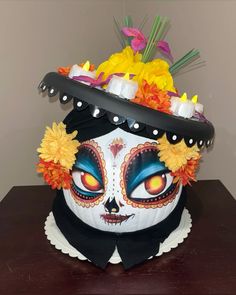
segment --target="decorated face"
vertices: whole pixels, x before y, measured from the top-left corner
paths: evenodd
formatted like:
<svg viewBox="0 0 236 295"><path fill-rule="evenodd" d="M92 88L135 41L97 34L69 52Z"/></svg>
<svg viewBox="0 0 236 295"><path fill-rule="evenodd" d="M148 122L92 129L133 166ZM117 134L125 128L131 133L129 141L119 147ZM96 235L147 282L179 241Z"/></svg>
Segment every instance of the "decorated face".
<svg viewBox="0 0 236 295"><path fill-rule="evenodd" d="M131 232L147 228L162 221L170 214L177 204L181 193L182 187L180 184L174 183L170 172L158 158L158 150L156 141L128 133L119 128L105 135L82 143L76 156L76 161L73 167L72 172L73 183L70 189L64 189L64 193L67 204L77 217L87 224L100 230L115 232Z"/></svg>

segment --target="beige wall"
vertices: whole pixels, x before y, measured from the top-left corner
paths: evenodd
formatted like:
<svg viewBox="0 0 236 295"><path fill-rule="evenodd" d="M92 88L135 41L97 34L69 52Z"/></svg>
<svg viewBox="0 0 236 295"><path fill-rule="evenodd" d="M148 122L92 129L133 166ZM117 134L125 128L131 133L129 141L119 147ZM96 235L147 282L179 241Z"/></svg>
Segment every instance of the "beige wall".
<svg viewBox="0 0 236 295"><path fill-rule="evenodd" d="M96 1L48 0L26 0L4 1L0 0L0 102L0 140L1 144L0 151L0 197L4 196L13 185L22 185L43 184L42 180L35 172L35 165L38 161L36 149L39 145L47 124L51 125L52 121L61 121L68 111L69 105L64 107L57 101L50 100L38 94L37 87L45 73L55 70L58 66L76 63L88 59L98 64L120 45L114 35L112 24L114 15L121 16L122 6L120 2L106 0Z"/></svg>
<svg viewBox="0 0 236 295"><path fill-rule="evenodd" d="M196 1L128 1L96 0L92 1L70 0L12 0L4 1L0 0L0 36L1 40L0 53L0 139L1 143L0 164L0 200L13 185L22 185L43 184L42 179L36 175L34 165L37 161L36 149L40 142L46 125L55 120L60 122L69 110L69 106L62 106L58 102L38 95L37 86L44 73L55 69L60 65L72 64L88 59L97 64L120 47L113 31L112 22L113 15L119 18L126 14L130 14L138 23L146 13L152 20L156 14L170 16L172 25L167 36L172 48L175 58L179 57L185 52L193 47L200 49L203 59L207 61L207 66L198 70L176 77L176 83L180 91L186 91L191 95L197 93L205 106L207 116L214 124L216 128L216 136L215 145L210 153L206 153L199 173L199 179L221 179L231 192L236 197L236 187L234 177L236 173L236 153L234 149L236 142L235 112L236 106L236 95L234 89L236 40L235 36L236 26L236 19L234 13L236 9L236 1ZM146 29L150 28L151 23L147 22Z"/></svg>

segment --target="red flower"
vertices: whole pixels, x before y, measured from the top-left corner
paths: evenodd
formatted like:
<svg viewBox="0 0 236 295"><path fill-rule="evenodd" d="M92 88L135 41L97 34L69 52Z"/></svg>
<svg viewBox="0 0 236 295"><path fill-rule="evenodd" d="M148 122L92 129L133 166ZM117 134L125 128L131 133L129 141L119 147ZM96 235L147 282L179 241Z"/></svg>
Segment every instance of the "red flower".
<svg viewBox="0 0 236 295"><path fill-rule="evenodd" d="M40 162L37 165L37 171L38 173L42 173L45 181L46 182L53 188L51 189L59 189L63 188L68 189L71 187L71 180L72 178L67 169L63 167L59 164L55 164L53 161L47 162L41 159L40 158Z"/></svg>
<svg viewBox="0 0 236 295"><path fill-rule="evenodd" d="M144 106L163 112L170 114L171 114L170 107L171 106L170 97L167 93L167 91L162 90L158 88L156 84L153 83L149 85L146 80L143 80L142 84L139 88L134 99L131 100L131 101Z"/></svg>
<svg viewBox="0 0 236 295"><path fill-rule="evenodd" d="M196 159L192 159L188 160L186 164L176 171L175 172L171 172L171 174L174 178L174 182L181 182L183 186L190 184L190 181L196 181L196 176L195 174L199 164L200 156Z"/></svg>

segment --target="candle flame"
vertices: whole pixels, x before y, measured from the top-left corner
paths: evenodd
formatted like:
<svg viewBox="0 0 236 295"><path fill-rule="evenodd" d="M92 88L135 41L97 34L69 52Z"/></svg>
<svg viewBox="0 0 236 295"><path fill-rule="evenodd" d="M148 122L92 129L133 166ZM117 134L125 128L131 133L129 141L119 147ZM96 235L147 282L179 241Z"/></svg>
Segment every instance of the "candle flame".
<svg viewBox="0 0 236 295"><path fill-rule="evenodd" d="M195 105L198 101L198 95L194 95L192 98L192 101Z"/></svg>
<svg viewBox="0 0 236 295"><path fill-rule="evenodd" d="M180 98L182 102L188 101L187 100L187 93L186 92L182 94L181 98Z"/></svg>
<svg viewBox="0 0 236 295"><path fill-rule="evenodd" d="M129 80L129 73L127 73L124 75L124 79Z"/></svg>
<svg viewBox="0 0 236 295"><path fill-rule="evenodd" d="M89 71L90 67L90 62L89 61L85 61L87 62L83 65L83 69L87 71Z"/></svg>

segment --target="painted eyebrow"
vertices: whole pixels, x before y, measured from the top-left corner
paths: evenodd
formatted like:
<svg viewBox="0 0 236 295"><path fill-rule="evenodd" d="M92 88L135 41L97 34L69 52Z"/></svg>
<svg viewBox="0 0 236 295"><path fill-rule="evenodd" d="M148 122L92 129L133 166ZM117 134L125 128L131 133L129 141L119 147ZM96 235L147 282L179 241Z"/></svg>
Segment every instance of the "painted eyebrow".
<svg viewBox="0 0 236 295"><path fill-rule="evenodd" d="M84 147L78 151L76 158L76 161L74 165L75 168L81 170L90 174L96 178L103 187L103 181L102 176L100 170L99 164L97 163L96 159L92 153L90 152L92 151L90 148Z"/></svg>
<svg viewBox="0 0 236 295"><path fill-rule="evenodd" d="M165 167L164 163L160 162L157 156L154 155L153 152L146 152L139 155L142 157L142 161L139 161L135 158L128 168L125 177L126 181L127 179L126 186L126 191L128 195L141 183L150 176L169 172L169 170Z"/></svg>

